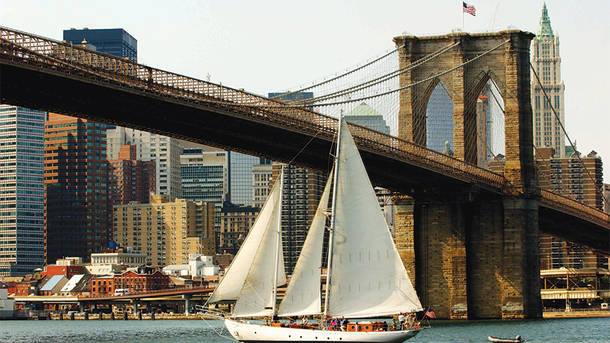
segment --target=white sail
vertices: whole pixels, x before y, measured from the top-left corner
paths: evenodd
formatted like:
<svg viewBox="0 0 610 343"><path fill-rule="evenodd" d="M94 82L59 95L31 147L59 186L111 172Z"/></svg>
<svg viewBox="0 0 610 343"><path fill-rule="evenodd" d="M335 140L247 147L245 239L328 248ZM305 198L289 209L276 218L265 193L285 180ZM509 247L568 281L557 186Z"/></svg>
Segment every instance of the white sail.
<svg viewBox="0 0 610 343"><path fill-rule="evenodd" d="M281 211L280 197L281 189L278 185L281 182L276 182L274 189L270 195L265 206L273 204L271 213L257 248L256 253L251 260L241 261L249 267L242 287L237 299L233 312L233 317L254 317L269 316L273 314L273 305L276 300L274 296L274 287L273 283L276 263L276 256L280 259L277 263L277 287L285 284L286 280L281 237L281 230L279 230L279 211ZM279 248L279 257L275 254Z"/></svg>
<svg viewBox="0 0 610 343"><path fill-rule="evenodd" d="M281 190L278 181L273 187L253 226L242 244L240 249L229 267L220 283L208 301L210 303L229 300L237 300L244 285L252 264L256 257L260 246L268 231L274 231L277 226L277 214L276 209L280 206L279 201L279 197ZM282 270L283 272L283 261L281 261ZM283 274L285 283L285 274L281 273Z"/></svg>
<svg viewBox="0 0 610 343"><path fill-rule="evenodd" d="M374 191L357 148L346 124L342 118L339 160L336 165L338 182L334 188L337 194L334 223L334 240L332 256L331 279L329 294L328 315L336 317L357 318L380 316L421 310L421 305L396 248Z"/></svg>
<svg viewBox="0 0 610 343"><path fill-rule="evenodd" d="M328 209L329 195L331 190L332 178L329 178L325 188L302 249L284 298L279 308L278 315L283 317L316 315L321 313L321 267L323 248L324 235Z"/></svg>

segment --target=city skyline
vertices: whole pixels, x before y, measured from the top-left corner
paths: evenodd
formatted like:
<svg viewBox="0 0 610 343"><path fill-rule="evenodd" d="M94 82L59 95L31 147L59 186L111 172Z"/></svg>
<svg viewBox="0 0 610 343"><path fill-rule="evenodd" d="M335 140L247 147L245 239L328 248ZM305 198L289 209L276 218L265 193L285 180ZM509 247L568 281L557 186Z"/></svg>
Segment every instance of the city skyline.
<svg viewBox="0 0 610 343"><path fill-rule="evenodd" d="M5 6L0 18L5 25L59 39L63 29L88 27L95 28L123 27L138 39L139 58L143 63L204 79L209 75L212 81L263 94L266 89L286 89L328 76L371 58L393 48L392 37L406 32L414 34L443 33L462 26L460 4L449 0L434 4L420 3L417 11L409 11L411 4L403 2L392 2L383 7L361 2L335 2L324 7L320 2L312 2L297 15L283 4L270 1L256 4L242 3L183 2L170 8L154 2L146 8L144 17L155 16L165 18L151 31L148 22L130 14L140 12L126 10L111 16L100 16L99 13L111 13L116 3L112 1L82 9L78 14L62 10L74 3L67 1L50 4L31 2L24 4L4 0ZM610 53L610 24L602 17L610 8L610 3L594 0L584 7L573 1L567 2L546 1L555 33L562 38L562 77L566 84L566 127L571 137L577 141L579 150L584 151L596 150L602 157L610 155L610 146L604 143L604 128L610 125L603 106L597 99L601 98L608 71L597 67L604 64L604 57ZM464 30L469 31L485 31L503 29L510 26L537 33L542 1L529 2L523 1L511 2L493 1L489 2L472 2L478 9L476 18L466 16ZM14 14L25 7L34 17L53 14L62 25L36 20L25 20ZM242 60L242 50L260 50L260 46L284 46L271 54L249 54L247 62ZM587 45L591 53L582 55L579 36L584 30L588 32L588 39L599 43ZM277 21L254 24L253 19L270 9ZM333 20L340 12L345 23L337 28ZM283 25L284 29L277 35L267 34L274 27ZM303 42L316 42L317 49L303 49ZM307 30L301 30L314 18L320 24ZM177 56L174 52L188 46L189 54ZM240 39L238 44L231 44L231 37L251 37L246 40ZM221 23L215 18L229 18ZM427 20L434 16L444 20ZM193 34L210 31L209 35ZM588 125L593 120L597 125ZM130 8L133 4L122 4Z"/></svg>

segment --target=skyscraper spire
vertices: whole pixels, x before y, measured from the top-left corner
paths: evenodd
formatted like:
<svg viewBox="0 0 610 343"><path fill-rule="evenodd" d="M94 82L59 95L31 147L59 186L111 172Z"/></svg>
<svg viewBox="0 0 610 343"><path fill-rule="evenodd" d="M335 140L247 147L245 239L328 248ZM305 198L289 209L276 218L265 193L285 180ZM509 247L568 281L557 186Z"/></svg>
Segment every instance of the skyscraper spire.
<svg viewBox="0 0 610 343"><path fill-rule="evenodd" d="M548 36L552 37L554 35L552 30L550 18L548 14L548 9L547 11L546 3L543 4L541 19L540 20L540 30L539 28L538 36Z"/></svg>

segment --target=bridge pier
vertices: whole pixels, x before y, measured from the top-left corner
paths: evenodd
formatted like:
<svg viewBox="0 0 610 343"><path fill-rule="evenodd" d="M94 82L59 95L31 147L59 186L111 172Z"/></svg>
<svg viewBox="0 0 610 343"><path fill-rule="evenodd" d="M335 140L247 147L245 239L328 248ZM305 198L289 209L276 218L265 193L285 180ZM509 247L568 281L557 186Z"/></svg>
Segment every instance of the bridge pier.
<svg viewBox="0 0 610 343"><path fill-rule="evenodd" d="M466 251L465 238L465 218L460 204L445 202L430 202L423 204L415 204L414 236L415 240L415 282L417 291L424 306L431 306L439 318L454 319L468 319L467 282Z"/></svg>

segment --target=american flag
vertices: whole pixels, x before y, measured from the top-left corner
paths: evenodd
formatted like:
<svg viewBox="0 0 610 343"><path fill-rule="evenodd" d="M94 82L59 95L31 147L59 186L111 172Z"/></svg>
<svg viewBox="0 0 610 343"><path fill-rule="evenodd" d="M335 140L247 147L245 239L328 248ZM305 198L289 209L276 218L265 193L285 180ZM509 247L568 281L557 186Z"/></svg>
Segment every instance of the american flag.
<svg viewBox="0 0 610 343"><path fill-rule="evenodd" d="M473 16L476 16L476 8L472 5L468 4L465 2L463 2L463 12L467 13Z"/></svg>

